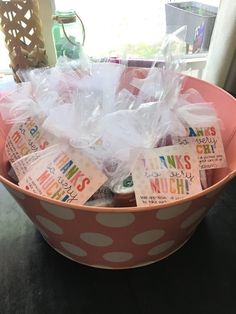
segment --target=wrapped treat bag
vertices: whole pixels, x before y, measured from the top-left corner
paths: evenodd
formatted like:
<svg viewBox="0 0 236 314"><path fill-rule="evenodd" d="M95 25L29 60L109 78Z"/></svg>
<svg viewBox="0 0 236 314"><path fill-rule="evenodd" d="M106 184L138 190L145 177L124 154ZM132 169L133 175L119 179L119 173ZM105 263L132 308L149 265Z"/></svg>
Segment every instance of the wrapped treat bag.
<svg viewBox="0 0 236 314"><path fill-rule="evenodd" d="M100 139L100 126L99 121L106 115L117 110L116 105L119 85L121 76L126 66L120 64L106 63L91 63L89 73L87 73L79 79L76 92L71 93L71 102L61 106L56 107L50 111L50 113L44 123L43 126L46 130L57 137L69 140L72 145L77 148L89 147Z"/></svg>
<svg viewBox="0 0 236 314"><path fill-rule="evenodd" d="M107 176L108 180L106 183L107 187L112 191L115 206L121 207L126 206L136 206L133 184L130 174L132 163L133 162L129 157L131 149L138 148L150 148L154 147L156 140L156 124L159 120L158 115L156 112L156 103L147 103L134 110L120 110L106 115L99 120L99 140L92 145L84 149L87 153Z"/></svg>
<svg viewBox="0 0 236 314"><path fill-rule="evenodd" d="M193 90L186 91L186 94L177 94L175 90L171 96L171 88L170 87L167 97L163 97L157 105L161 114L156 130L158 135L156 139L156 147L158 147L175 144L195 144L195 154L197 154L200 165L200 176L203 188L207 188L210 184L211 172L205 170L221 167L225 167L226 163L223 145L220 132L219 122L214 109L212 105L204 102L204 101L197 91ZM208 160L210 164L203 166L203 160ZM195 141L193 140L194 132L195 129ZM208 154L208 157L203 157L204 154ZM215 148L215 158L213 155ZM217 159L218 163L213 162ZM192 98L192 102L188 101ZM198 140L196 140L196 136L198 136ZM174 89L174 85L171 87Z"/></svg>
<svg viewBox="0 0 236 314"><path fill-rule="evenodd" d="M185 70L185 64L182 58L185 52L185 40L187 31L187 27L183 26L175 31L175 32L164 37L160 51L158 51L158 57L157 61L154 61L151 68L147 70L147 75L143 79L138 78L134 78L130 84L139 90L139 92L134 103L133 107L137 108L144 103L149 102L159 102L164 96L164 94L166 98L169 92L168 87L168 82L173 85L175 81L176 93L178 93L177 85L181 83L180 77L176 75L172 77L172 73L176 74L181 71Z"/></svg>
<svg viewBox="0 0 236 314"><path fill-rule="evenodd" d="M59 138L68 140L73 147L79 148L89 147L100 140L100 126L99 121L107 114L116 110L115 107L115 103L121 75L125 69L124 65L108 63L99 63L90 65L90 72L81 77L78 83L77 90L73 93L71 93L71 101L61 106L57 106L51 110L43 125L44 129Z"/></svg>
<svg viewBox="0 0 236 314"><path fill-rule="evenodd" d="M181 94L183 76L179 73L183 68L179 54L173 55L172 47L178 47L179 40L172 34L170 38L164 43L165 59L165 63L163 67L157 70L152 68L147 77L143 80L134 80L134 85L140 87L140 94L142 99L158 98L156 103L158 122L156 125L156 143L154 147L160 147L175 144L195 144L195 154L199 155L200 171L200 175L203 188L209 187L211 172L206 170L225 166L225 158L223 146L220 134L219 122L215 111L213 107L210 103L206 103L199 93L195 89L190 89ZM193 133L188 136L188 131L194 128L200 131L197 137L203 137L194 141L186 138L186 136L191 137ZM214 159L213 154L214 147L210 145L215 145L215 139L205 138L210 136L211 129L217 139L216 155ZM203 159L208 161L212 164L210 165L205 162L205 168L203 165ZM156 91L152 87L154 82L157 86ZM208 154L208 157L203 157L203 154ZM155 74L159 70L159 75ZM214 162L215 158L219 161Z"/></svg>
<svg viewBox="0 0 236 314"><path fill-rule="evenodd" d="M210 104L202 103L191 103L186 100L186 95L177 94L173 93L159 102L151 105L159 112L153 114L158 120L155 124L155 118L151 125L155 127L155 133L150 132L153 136L153 149L141 149L132 151L131 156L130 163L133 162L132 168L132 175L136 200L138 206L145 206L155 204L161 204L180 199L189 195L194 194L209 186L208 174L205 169L217 168L215 161L218 160L219 166L225 166L225 159L219 126L217 126L218 120L214 111ZM213 159L212 153L215 148L218 152ZM195 141L189 138L195 136ZM196 97L196 90L193 95ZM188 96L192 93L188 91ZM185 135L189 129L189 134Z"/></svg>
<svg viewBox="0 0 236 314"><path fill-rule="evenodd" d="M91 145L98 140L99 136L98 131L98 122L101 115L100 100L95 93L79 93L73 96L74 102L69 104L65 104L53 109L45 120L43 124L43 128L58 139L68 141L73 147L80 148L86 147Z"/></svg>
<svg viewBox="0 0 236 314"><path fill-rule="evenodd" d="M80 111L81 121L94 120L89 117L92 110L91 106L93 102L96 106L95 116L113 111L114 97L119 85L120 77L125 68L123 65L103 63L92 64L86 61L82 62L67 62L66 58L61 58L58 63L54 68L37 69L21 73L22 78L29 81L20 85L15 92L4 98L1 103L1 113L4 120L12 126L9 131L6 143L6 152L8 160L12 163L19 158L32 152L35 152L48 146L53 138L49 134L40 128L51 109L63 104L65 105L73 103L75 96L78 92L83 93L87 96L83 98L88 114L86 117ZM81 126L78 120L72 125L75 132L77 125ZM66 115L62 114L62 124ZM67 109L66 113L70 114Z"/></svg>
<svg viewBox="0 0 236 314"><path fill-rule="evenodd" d="M95 63L91 63L89 69L77 82L77 87L79 92L90 95L92 94L99 101L100 105L101 114L104 115L108 113L113 112L117 110L116 105L121 76L125 69L125 65L105 62L99 62Z"/></svg>
<svg viewBox="0 0 236 314"><path fill-rule="evenodd" d="M94 150L94 155L103 160L103 170L109 179L107 183L111 189L114 195L114 204L119 207L124 206L135 206L135 202L134 195L139 206L154 204L160 204L179 199L192 194L197 193L202 189L200 182L199 164L194 145L187 145L186 147L181 145L172 146L172 137L175 134L184 134L185 130L185 126L192 115L194 120L199 118L199 112L195 110L184 110L186 120L182 120L182 114L175 108L175 112L168 110L167 105L162 111L162 106L165 105L160 102L154 102L141 104L138 109L132 110L121 110L105 116L101 121L101 143L99 144L100 150ZM215 112L206 104L207 109L205 113L207 117L206 121L216 121ZM145 158L136 156L133 152L130 159L130 152L143 151L145 151ZM180 101L178 96L178 101L175 105L187 106L186 100ZM171 146L166 147L159 147L167 144ZM205 117L203 114L203 120L205 123ZM154 161L160 159L159 163ZM132 177L129 175L132 170ZM197 105L193 108L198 108ZM131 177L131 180L126 180Z"/></svg>
<svg viewBox="0 0 236 314"><path fill-rule="evenodd" d="M73 94L77 91L78 79L87 68L86 62L82 63L76 63L69 62L63 57L55 67L23 71L20 74L22 79L28 81L19 84L13 92L5 96L1 101L1 107L0 111L3 119L7 125L7 138L5 147L5 151L8 159L12 163L23 156L44 149L50 145L55 143L54 137L42 128L42 124L52 108L56 107L71 101Z"/></svg>
<svg viewBox="0 0 236 314"><path fill-rule="evenodd" d="M124 88L120 90L116 98L115 107L115 111L129 109L134 109L134 106L136 102L137 98L136 96L131 93L131 92Z"/></svg>
<svg viewBox="0 0 236 314"><path fill-rule="evenodd" d="M37 98L39 98L43 91L56 91L59 96L61 101L65 103L71 102L71 95L78 90L78 86L79 80L84 76L89 74L89 70L90 66L87 60L71 60L65 57L60 57L57 62L55 66L50 68L44 68L22 71L18 74L23 82L31 82L34 92Z"/></svg>
<svg viewBox="0 0 236 314"><path fill-rule="evenodd" d="M134 78L131 82L131 86L135 87L139 91L132 104L131 110L132 109L137 109L141 105L144 103L157 101L158 102L162 94L163 88L162 90L161 82L162 76L161 78L161 73L160 69L156 68L154 63L152 67L148 70L147 71L147 75L146 77L142 79L138 78Z"/></svg>
<svg viewBox="0 0 236 314"><path fill-rule="evenodd" d="M100 126L99 122L104 115L108 112L114 110L114 105L112 99L115 99L115 94L119 84L119 78L124 68L123 66L118 68L117 65L99 64L99 68L92 75L83 77L80 82L80 86L77 92L71 95L72 102L61 105L50 110L50 112L43 124L43 129L59 140L69 144L64 148L63 152L67 153L75 164L79 164L79 168L84 169L84 173L89 173L87 177L91 183L89 191L92 193L86 192L86 196L77 196L71 201L81 204L88 200L90 206L95 206L98 201L100 206L107 206L112 205L111 191L106 187L100 189L101 186L107 179L101 170L99 170L99 160L96 164L91 161L85 149L94 145L98 145L100 137ZM35 169L45 169L44 164L47 165L49 160L53 162L51 159L55 157L51 155L51 151L48 149L42 152L35 153L14 163L14 167L20 178L19 185L44 196L45 191L35 183L40 173L35 171ZM103 83L95 89L94 84L103 78L104 74L104 78ZM112 83L109 82L109 77L105 75L111 73ZM112 100L109 108L108 99L106 95ZM48 193L47 196L54 198L54 196ZM66 185L72 188L68 181ZM62 201L66 201L63 195ZM73 190L73 195L77 192ZM116 73L113 72L116 67ZM117 80L117 86L114 85ZM61 183L59 181L56 186ZM58 170L56 173L59 176ZM33 163L29 166L32 161ZM102 184L97 183L102 182Z"/></svg>
<svg viewBox="0 0 236 314"><path fill-rule="evenodd" d="M102 158L105 173L111 178L111 184L117 184L122 178L126 178L130 172L129 151L133 148L141 147L145 148L154 147L156 135L155 128L156 130L156 124L158 120L158 112L156 115L156 103L147 103L134 110L120 110L104 116L100 121L100 136L101 142L95 148L94 153L95 157Z"/></svg>
<svg viewBox="0 0 236 314"><path fill-rule="evenodd" d="M5 96L1 101L0 113L5 124L6 143L5 144L5 153L8 160L12 163L23 156L44 149L52 143L53 143L53 137L42 129L41 126L46 116L52 107L60 105L60 101L56 91L44 91L42 87L42 92L36 94L30 82L18 84L18 87L11 93Z"/></svg>
<svg viewBox="0 0 236 314"><path fill-rule="evenodd" d="M212 106L206 104L200 94L195 89L190 89L180 95L180 99L183 105L179 108L179 113L185 121L185 127L184 134L180 135L176 134L172 136L172 143L182 145L193 144L195 148L195 152L198 157L199 163L200 174L202 186L204 189L210 186L213 169L222 168L227 166L226 158L223 144L221 136L221 122L218 118L215 111Z"/></svg>
<svg viewBox="0 0 236 314"><path fill-rule="evenodd" d="M195 146L195 151L198 156L201 175L204 181L204 171L210 172L210 170L220 168L226 167L227 165L223 144L221 136L221 121L217 118L216 113L212 112L212 108L204 106L204 100L201 96L197 91L193 89L188 89L185 93L181 95L183 102L189 103L185 108L182 113L182 114L187 122L188 120L188 124L185 129L185 134L182 136L173 135L173 142L177 144L185 145L191 143ZM198 111L201 118L201 121L194 121L193 113L191 105L194 101L198 106L194 110L196 115Z"/></svg>

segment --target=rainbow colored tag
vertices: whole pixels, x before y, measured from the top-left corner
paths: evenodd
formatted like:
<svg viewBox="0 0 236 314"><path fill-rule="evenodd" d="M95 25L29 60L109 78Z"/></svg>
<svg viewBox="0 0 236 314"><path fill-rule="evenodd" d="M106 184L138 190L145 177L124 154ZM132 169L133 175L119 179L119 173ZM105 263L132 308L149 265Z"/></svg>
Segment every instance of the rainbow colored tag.
<svg viewBox="0 0 236 314"><path fill-rule="evenodd" d="M148 206L156 204L162 204L183 198L190 195L200 192L202 190L200 181L198 160L193 145L174 145L159 148L134 150L131 153L131 159L135 161L132 168L132 174L137 205L140 206Z"/></svg>
<svg viewBox="0 0 236 314"><path fill-rule="evenodd" d="M195 152L197 155L199 160L199 164L200 170L214 169L218 168L222 168L227 166L226 158L219 125L218 124L214 124L209 127L190 127L186 128L186 136L180 137L173 137L173 143L181 145L192 144L195 146Z"/></svg>
<svg viewBox="0 0 236 314"><path fill-rule="evenodd" d="M37 118L33 117L28 117L25 122L13 125L10 130L6 139L5 150L8 160L12 163L23 156L42 150L49 146L49 140L44 136L44 132L42 131L40 126L41 124Z"/></svg>
<svg viewBox="0 0 236 314"><path fill-rule="evenodd" d="M83 155L79 150L68 149L68 146L63 146L60 149L56 149L54 153L46 154L46 156L40 158L35 162L32 165L28 170L24 177L19 181L19 185L26 190L45 196L52 198L50 199L58 200L69 203L83 204L106 182L107 178L89 159L88 157Z"/></svg>

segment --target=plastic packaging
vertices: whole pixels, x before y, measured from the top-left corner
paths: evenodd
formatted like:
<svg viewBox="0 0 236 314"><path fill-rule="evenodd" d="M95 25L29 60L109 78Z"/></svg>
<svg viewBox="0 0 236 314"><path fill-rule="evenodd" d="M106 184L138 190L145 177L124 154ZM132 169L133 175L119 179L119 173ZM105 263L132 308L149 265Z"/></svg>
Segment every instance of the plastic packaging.
<svg viewBox="0 0 236 314"><path fill-rule="evenodd" d="M181 42L176 35L181 36L185 29L169 36L163 46L164 64L159 69L154 66L146 72L146 77L133 79L128 87L125 83L128 68L122 64L103 62L90 62L86 56L79 61L68 62L67 58L60 58L55 68L27 72L22 74L26 82L5 98L1 113L6 122L13 123L6 144L7 155L19 179L19 185L28 189L58 200L80 204L87 203L94 207L99 203L108 206L133 206L142 204L144 195L140 182L144 182L144 176L154 179L152 189L148 188L150 193L159 193L158 182L154 176L160 177L166 182L174 182L173 178L181 179L182 189L176 189L181 195L156 198L158 202L169 201L201 190L200 179L204 189L209 185L208 170L226 166L218 118L212 104L206 103L200 94L195 89L189 89L183 93L182 88L185 78L179 73L183 68L180 52ZM51 171L54 169L50 180L46 183L39 178L44 177L42 171ZM164 168L170 163L170 169L155 169L156 158L160 160ZM77 179L72 179L76 184L72 187L70 178L77 172ZM87 184L91 187L80 196L81 185L85 190ZM138 168L133 167L137 158L140 164ZM101 193L102 188L108 194ZM132 93L130 86L136 91ZM150 168L146 169L146 161ZM148 205L153 201L150 197ZM60 145L55 148L54 143ZM172 192L176 190L171 186ZM58 159L63 160L58 164ZM81 182L77 184L79 177ZM34 137L34 142L30 137Z"/></svg>

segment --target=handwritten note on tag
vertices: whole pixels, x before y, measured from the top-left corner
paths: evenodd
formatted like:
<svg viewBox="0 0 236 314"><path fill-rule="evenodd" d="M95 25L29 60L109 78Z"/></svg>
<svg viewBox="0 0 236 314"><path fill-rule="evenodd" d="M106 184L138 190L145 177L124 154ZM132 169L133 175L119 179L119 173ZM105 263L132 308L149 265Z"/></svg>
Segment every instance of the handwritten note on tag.
<svg viewBox="0 0 236 314"><path fill-rule="evenodd" d="M174 144L178 144L182 145L191 144L191 143L195 145L195 152L197 153L199 160L199 165L201 170L213 169L218 168L222 168L227 166L225 153L223 144L221 136L220 128L218 124L215 124L209 127L201 127L195 128L192 127L186 128L186 136L182 137L174 137L173 140Z"/></svg>
<svg viewBox="0 0 236 314"><path fill-rule="evenodd" d="M192 145L181 146L179 145L175 145L171 146L163 147L153 149L133 150L131 153L132 160L135 160L132 170L132 174L137 205L140 206L149 206L155 204L164 204L164 203L180 199L188 195L195 194L202 190L200 182L198 160Z"/></svg>
<svg viewBox="0 0 236 314"><path fill-rule="evenodd" d="M54 154L50 154L43 158L38 159L29 170L24 177L20 180L19 185L25 189L38 194L49 197L55 200L58 200L69 203L83 204L106 182L107 178L91 161L78 150L75 151L61 148L60 150L56 150Z"/></svg>
<svg viewBox="0 0 236 314"><path fill-rule="evenodd" d="M34 117L28 117L24 123L17 124L13 125L8 134L5 145L5 151L10 163L12 163L23 156L45 149L49 145L49 141L44 136L40 126L40 122Z"/></svg>

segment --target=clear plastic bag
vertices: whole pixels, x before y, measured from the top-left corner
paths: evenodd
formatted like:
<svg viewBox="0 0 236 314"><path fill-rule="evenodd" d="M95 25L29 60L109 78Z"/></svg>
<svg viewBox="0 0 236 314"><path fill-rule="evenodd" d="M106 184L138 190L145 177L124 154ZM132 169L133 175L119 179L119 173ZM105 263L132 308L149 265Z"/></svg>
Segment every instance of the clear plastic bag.
<svg viewBox="0 0 236 314"><path fill-rule="evenodd" d="M125 188L129 204L133 204L134 196L131 173L133 161L130 157L130 152L136 149L154 149L175 144L176 137L186 137L187 128L207 128L219 122L212 104L206 103L198 91L192 89L182 92L184 78L181 71L185 68L181 58L182 48L181 38L187 30L183 28L167 38L162 47L162 66L157 69L155 61L151 69L146 70L146 78L134 78L129 84L136 90L135 94L125 85L126 65L106 62L89 62L86 58L79 62L69 61L62 57L54 68L41 69L22 73L22 77L27 81L23 83L11 94L6 97L1 108L1 113L4 120L16 127L10 134L12 142L17 139L15 131L21 132L21 138L23 134L34 135L36 140L42 141L37 145L31 141L31 148L25 147L24 141L20 144L24 149L14 154L13 158L8 159L15 164L24 165L20 169L25 171L25 175L34 168L27 165L31 164L40 171L39 165L43 167L43 160L47 161L47 151L39 152L47 147L57 143L62 146L65 153L73 151L73 156L83 154L107 179L103 188L112 190L119 200L120 189ZM205 188L209 182L205 172L201 172L202 184ZM15 160L33 152L33 154L18 161ZM48 144L43 144L42 140L46 140ZM185 142L181 139L178 144ZM113 201L109 198L109 205Z"/></svg>
<svg viewBox="0 0 236 314"><path fill-rule="evenodd" d="M44 122L43 126L45 129L56 137L65 139L70 142L71 145L78 148L87 147L95 143L100 137L100 120L106 115L116 110L116 101L121 75L125 68L123 65L108 63L99 63L95 64L91 64L90 72L79 79L77 92L71 93L71 101L61 106L58 106L50 111L50 113Z"/></svg>

